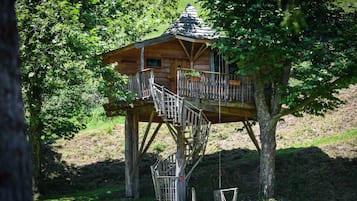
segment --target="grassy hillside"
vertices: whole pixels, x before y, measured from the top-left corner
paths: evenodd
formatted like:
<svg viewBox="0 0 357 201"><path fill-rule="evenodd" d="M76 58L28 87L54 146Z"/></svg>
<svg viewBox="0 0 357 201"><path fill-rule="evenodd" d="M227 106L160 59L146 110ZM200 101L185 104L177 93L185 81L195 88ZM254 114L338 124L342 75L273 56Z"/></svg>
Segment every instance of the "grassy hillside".
<svg viewBox="0 0 357 201"><path fill-rule="evenodd" d="M339 200L348 201L357 200L357 130L357 85L341 92L340 96L347 100L347 104L332 112L328 113L323 117L306 116L302 118L288 117L283 121L279 123L277 135L278 145L276 166L277 176L277 193L279 200L287 200L298 201L302 200L311 201ZM46 191L39 200L120 200L124 198L124 131L123 118L119 117L104 125L97 125L80 133L71 140L59 140L45 150L53 157L47 157L45 185ZM221 153L223 187L239 186L239 200L255 200L258 185L259 157L246 133L236 131L243 126L239 123L213 125L205 158L194 173L191 180L190 185L196 188L198 200L207 201L212 200L212 191L218 187L218 169L219 153ZM162 128L140 167L142 200L154 200L149 166L154 163L156 158L174 152L175 148L174 143L166 128ZM140 136L142 136L145 129L146 123L140 123ZM260 135L256 126L255 127L256 135Z"/></svg>

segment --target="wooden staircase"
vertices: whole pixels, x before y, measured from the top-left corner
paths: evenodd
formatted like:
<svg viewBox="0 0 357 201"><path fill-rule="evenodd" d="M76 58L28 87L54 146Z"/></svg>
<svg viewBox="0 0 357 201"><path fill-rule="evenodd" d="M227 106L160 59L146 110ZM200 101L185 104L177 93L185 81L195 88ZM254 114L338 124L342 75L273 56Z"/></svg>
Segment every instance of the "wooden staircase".
<svg viewBox="0 0 357 201"><path fill-rule="evenodd" d="M158 114L168 126L169 130L174 137L174 139L183 138L185 149L185 158L184 166L187 171L184 178L184 182L187 183L194 169L201 160L204 154L206 147L211 124L201 109L198 108L186 101L181 97L162 86L155 83L153 77L150 81L150 87L155 109ZM156 198L160 201L177 201L177 184L180 178L177 175L177 163L175 159L175 154L168 156L168 158L160 160L151 167L152 174Z"/></svg>

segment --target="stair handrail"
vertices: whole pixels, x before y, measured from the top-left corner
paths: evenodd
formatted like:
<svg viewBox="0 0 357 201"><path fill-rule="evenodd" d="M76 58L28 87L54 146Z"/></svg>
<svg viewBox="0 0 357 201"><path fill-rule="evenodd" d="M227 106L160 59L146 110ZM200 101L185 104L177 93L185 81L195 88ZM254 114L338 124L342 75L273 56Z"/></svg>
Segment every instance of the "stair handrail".
<svg viewBox="0 0 357 201"><path fill-rule="evenodd" d="M178 105L177 109L185 110L185 109L190 111L196 116L202 116L205 121L209 122L208 118L207 117L203 112L199 113L200 109L194 105L186 101L183 100L185 99L167 89L160 85L154 82L151 83L152 87L152 92L151 92L153 97L155 108L155 109L160 112L165 111L164 105L161 109L158 106L163 104L165 96L164 94L173 97L177 99ZM174 122L176 123L180 123L185 122L181 120L183 119L175 118L174 117ZM161 92L160 102L156 102L159 100L155 97L157 94L157 92ZM182 114L183 112L184 111L178 112L179 111L175 112L178 114Z"/></svg>
<svg viewBox="0 0 357 201"><path fill-rule="evenodd" d="M183 130L190 126L191 128L191 134L198 134L195 132L200 132L201 137L203 132L205 134L202 136L208 136L207 132L210 127L210 123L206 115L201 110L178 95L165 88L158 84L154 82L153 77L150 82L151 91L156 111L158 111L159 115L162 116L166 120L171 120L165 110L165 96L169 97L175 100L174 102L178 102L174 112L175 113L174 118L170 118L174 124L180 125ZM206 139L199 139L200 143L205 143ZM161 97L157 97L159 93ZM205 127L201 126L205 125ZM181 118L178 117L181 116Z"/></svg>
<svg viewBox="0 0 357 201"><path fill-rule="evenodd" d="M176 126L181 127L182 131L190 127L190 133L193 137L192 145L188 144L192 150L186 157L189 159L196 159L195 156L197 156L197 160L193 164L185 178L186 181L188 181L193 171L202 159L206 148L211 123L201 109L198 108L181 97L162 86L154 82L154 78L152 76L149 81L150 89L155 109L162 118L168 123L170 122ZM167 182L167 180L177 181L179 177L175 176L176 168L176 164L170 164L170 159L174 158L173 154L166 159L162 159L153 165L151 168L155 191L156 198L161 201L162 199L164 200L168 192L162 192L161 186L161 182ZM177 194L176 189L171 189L174 191L169 194ZM165 167L166 171L162 171Z"/></svg>

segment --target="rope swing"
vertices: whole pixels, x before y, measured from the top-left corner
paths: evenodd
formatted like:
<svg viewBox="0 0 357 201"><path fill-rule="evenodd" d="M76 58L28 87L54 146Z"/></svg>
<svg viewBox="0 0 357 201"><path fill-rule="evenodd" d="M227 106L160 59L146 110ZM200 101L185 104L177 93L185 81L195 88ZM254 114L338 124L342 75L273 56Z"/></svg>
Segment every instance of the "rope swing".
<svg viewBox="0 0 357 201"><path fill-rule="evenodd" d="M214 201L237 201L238 188L237 187L233 188L230 188L222 189L222 157L221 155L222 149L219 145L218 147L219 151L218 171L218 190L214 190ZM219 98L218 102L219 106L218 118L218 122L221 123L221 97L222 87L221 89L222 80L221 75L224 64L224 61L223 56L220 55L218 58L218 64L219 64L218 68L219 73L218 82ZM230 194L233 198L231 200L227 200L227 196L228 198Z"/></svg>

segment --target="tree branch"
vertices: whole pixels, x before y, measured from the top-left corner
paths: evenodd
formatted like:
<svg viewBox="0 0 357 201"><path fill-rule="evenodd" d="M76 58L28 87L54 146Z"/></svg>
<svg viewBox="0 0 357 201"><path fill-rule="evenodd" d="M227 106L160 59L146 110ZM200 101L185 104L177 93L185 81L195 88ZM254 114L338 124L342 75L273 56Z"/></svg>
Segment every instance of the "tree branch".
<svg viewBox="0 0 357 201"><path fill-rule="evenodd" d="M284 66L282 70L282 74L280 86L275 86L279 88L277 88L275 93L273 97L272 106L272 115L274 115L279 114L279 113L281 110L281 100L284 95L287 86L289 81L291 69L291 60L288 60L284 62Z"/></svg>
<svg viewBox="0 0 357 201"><path fill-rule="evenodd" d="M309 104L315 101L315 99L320 97L322 95L317 93L316 94L316 95L311 96L303 101L299 104L294 107L289 109L285 109L281 110L279 114L276 115L272 118L279 119L283 116L290 114L292 114L298 111ZM338 83L344 79L344 77L340 77L335 80L328 85L327 84L326 89L331 90Z"/></svg>

